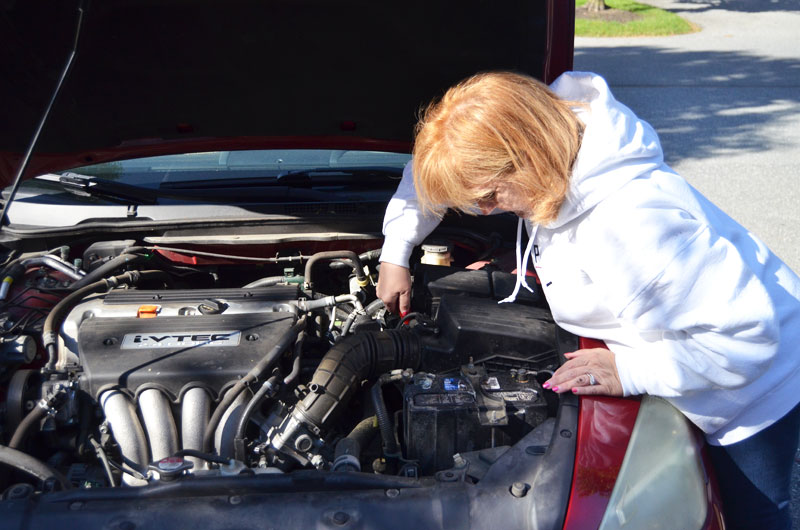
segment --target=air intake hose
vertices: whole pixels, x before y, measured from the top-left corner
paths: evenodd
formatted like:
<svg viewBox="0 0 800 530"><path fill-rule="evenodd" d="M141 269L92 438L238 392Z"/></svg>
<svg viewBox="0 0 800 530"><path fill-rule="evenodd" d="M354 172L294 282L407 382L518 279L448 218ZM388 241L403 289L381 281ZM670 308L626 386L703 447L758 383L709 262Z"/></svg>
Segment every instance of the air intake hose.
<svg viewBox="0 0 800 530"><path fill-rule="evenodd" d="M321 361L308 386L310 392L296 407L292 413L301 423L311 424L322 430L332 421L341 405L345 405L363 380L375 380L382 374L398 368L402 369L409 368L415 370L419 367L421 356L421 345L417 335L406 330L390 330L381 332L364 332L345 338L331 348Z"/></svg>

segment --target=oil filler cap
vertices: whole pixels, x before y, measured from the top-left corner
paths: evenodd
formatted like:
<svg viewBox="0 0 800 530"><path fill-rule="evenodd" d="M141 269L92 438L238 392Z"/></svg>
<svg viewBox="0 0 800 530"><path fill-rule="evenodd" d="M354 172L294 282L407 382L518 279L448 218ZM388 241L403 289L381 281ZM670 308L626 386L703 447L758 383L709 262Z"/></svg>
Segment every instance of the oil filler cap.
<svg viewBox="0 0 800 530"><path fill-rule="evenodd" d="M208 315L214 315L223 313L228 307L228 304L222 301L213 299L207 299L198 304L198 309L201 314Z"/></svg>

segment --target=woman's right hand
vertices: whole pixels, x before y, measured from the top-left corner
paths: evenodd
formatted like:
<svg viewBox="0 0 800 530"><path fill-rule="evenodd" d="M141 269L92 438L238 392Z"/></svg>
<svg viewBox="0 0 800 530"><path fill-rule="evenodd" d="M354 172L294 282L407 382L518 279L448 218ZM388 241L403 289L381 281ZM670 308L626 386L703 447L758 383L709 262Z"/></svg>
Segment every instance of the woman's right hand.
<svg viewBox="0 0 800 530"><path fill-rule="evenodd" d="M409 268L386 262L381 262L379 277L376 293L390 312L403 315L410 310L411 276Z"/></svg>

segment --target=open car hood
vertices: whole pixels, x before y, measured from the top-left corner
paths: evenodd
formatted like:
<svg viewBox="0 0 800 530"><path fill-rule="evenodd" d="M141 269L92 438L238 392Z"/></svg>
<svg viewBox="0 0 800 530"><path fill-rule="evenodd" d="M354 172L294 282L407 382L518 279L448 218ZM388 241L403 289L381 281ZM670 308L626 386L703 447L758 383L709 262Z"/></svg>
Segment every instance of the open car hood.
<svg viewBox="0 0 800 530"><path fill-rule="evenodd" d="M286 146L356 148L408 151L418 109L455 82L480 70L507 69L525 72L547 82L572 66L573 5L558 0L448 3L286 0L213 2L113 0L86 4L74 63L34 151L25 176L129 157L205 150ZM55 87L76 36L78 2L5 2L0 12L4 44L0 53L0 96L5 112L0 133L0 184L10 184Z"/></svg>

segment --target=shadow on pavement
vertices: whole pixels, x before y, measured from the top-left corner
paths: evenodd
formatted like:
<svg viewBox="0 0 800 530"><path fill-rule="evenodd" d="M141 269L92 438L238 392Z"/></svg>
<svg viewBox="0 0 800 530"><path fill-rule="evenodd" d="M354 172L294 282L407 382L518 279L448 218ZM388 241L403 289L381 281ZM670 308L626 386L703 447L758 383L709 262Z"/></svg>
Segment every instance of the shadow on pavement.
<svg viewBox="0 0 800 530"><path fill-rule="evenodd" d="M782 120L796 120L800 101L800 60L774 59L736 52L718 51L687 51L644 46L604 47L579 46L575 53L575 69L597 72L607 78L617 98L654 126L659 133L668 159L685 158L700 158L732 151L757 151L791 144L777 135L764 133L765 126L779 126Z"/></svg>
<svg viewBox="0 0 800 530"><path fill-rule="evenodd" d="M695 12L701 12L711 10L723 10L750 13L760 12L781 11L800 11L800 0L682 0L682 3L686 4L697 5L690 11Z"/></svg>

